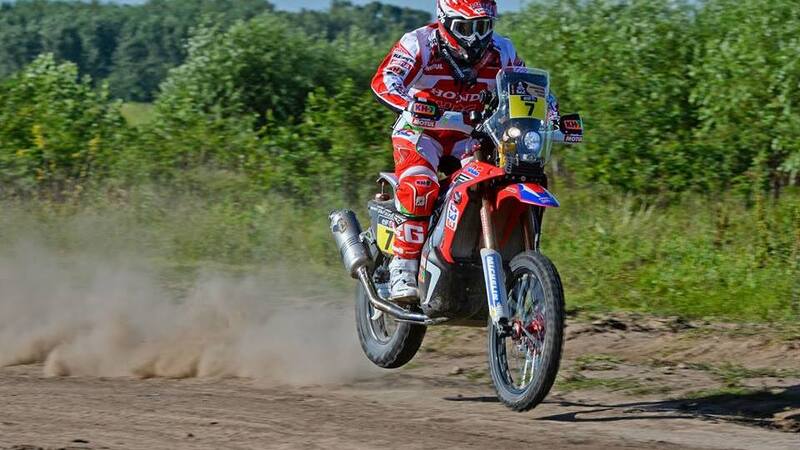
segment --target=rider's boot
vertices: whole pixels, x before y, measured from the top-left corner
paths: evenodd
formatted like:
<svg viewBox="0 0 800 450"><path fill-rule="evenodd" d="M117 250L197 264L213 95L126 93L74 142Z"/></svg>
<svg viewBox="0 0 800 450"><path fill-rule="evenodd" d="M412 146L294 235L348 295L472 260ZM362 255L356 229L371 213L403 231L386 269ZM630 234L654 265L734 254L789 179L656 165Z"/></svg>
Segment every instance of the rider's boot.
<svg viewBox="0 0 800 450"><path fill-rule="evenodd" d="M419 267L419 261L415 259L409 259L393 258L389 265L390 277L390 300L396 303L417 303L419 295L417 284L417 278Z"/></svg>

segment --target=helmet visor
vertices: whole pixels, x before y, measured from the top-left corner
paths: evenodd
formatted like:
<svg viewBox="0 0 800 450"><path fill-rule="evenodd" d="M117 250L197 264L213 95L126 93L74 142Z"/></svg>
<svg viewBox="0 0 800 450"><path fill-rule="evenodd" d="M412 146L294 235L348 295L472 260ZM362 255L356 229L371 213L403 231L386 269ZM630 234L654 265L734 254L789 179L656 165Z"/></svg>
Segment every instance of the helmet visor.
<svg viewBox="0 0 800 450"><path fill-rule="evenodd" d="M464 19L453 19L449 30L458 38L468 41L485 39L487 37L493 32L493 20L490 18L481 18L479 19L472 19L468 20Z"/></svg>

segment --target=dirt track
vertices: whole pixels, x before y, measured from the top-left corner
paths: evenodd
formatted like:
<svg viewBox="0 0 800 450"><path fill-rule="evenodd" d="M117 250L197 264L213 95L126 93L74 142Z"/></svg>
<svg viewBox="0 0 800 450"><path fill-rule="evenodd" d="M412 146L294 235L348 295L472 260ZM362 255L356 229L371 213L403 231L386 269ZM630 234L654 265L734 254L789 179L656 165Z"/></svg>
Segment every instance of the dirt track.
<svg viewBox="0 0 800 450"><path fill-rule="evenodd" d="M372 448L509 448L518 447L598 449L606 448L799 449L800 441L796 426L800 417L800 351L797 341L748 336L722 330L710 336L691 331L672 332L664 323L641 327L612 320L571 326L562 380L547 402L530 413L514 414L496 402L484 374L482 330L443 330L432 333L416 362L401 371L342 384L304 387L275 386L249 379L153 379L73 377L43 377L41 364L0 369L0 448ZM763 391L757 394L710 394L682 400L687 392L718 387L722 377L731 386L730 373L710 368L706 360L718 361L739 353L740 348L750 348L751 363L770 370L739 369L736 383Z"/></svg>

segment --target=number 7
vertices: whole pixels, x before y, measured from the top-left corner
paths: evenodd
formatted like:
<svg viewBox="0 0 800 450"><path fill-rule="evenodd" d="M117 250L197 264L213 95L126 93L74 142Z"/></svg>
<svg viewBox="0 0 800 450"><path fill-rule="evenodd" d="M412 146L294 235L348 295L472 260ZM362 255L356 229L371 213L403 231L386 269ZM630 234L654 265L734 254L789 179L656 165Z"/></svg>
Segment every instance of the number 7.
<svg viewBox="0 0 800 450"><path fill-rule="evenodd" d="M384 249L389 249L391 246L394 236L394 231L392 230L388 230L387 233L387 239Z"/></svg>
<svg viewBox="0 0 800 450"><path fill-rule="evenodd" d="M533 116L535 111L536 106L537 102L536 104L537 99L532 102L525 102L525 105L529 107L530 108L527 115L529 116Z"/></svg>

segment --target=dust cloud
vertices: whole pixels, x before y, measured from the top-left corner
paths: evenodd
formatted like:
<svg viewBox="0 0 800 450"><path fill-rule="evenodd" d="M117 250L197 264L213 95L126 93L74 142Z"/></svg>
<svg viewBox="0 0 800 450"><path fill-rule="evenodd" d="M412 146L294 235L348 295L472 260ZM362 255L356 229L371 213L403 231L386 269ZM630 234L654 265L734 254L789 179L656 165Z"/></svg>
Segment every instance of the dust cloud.
<svg viewBox="0 0 800 450"><path fill-rule="evenodd" d="M324 287L309 288L308 277L302 277L302 270L277 269L240 278L212 273L201 274L177 295L168 288L158 274L127 258L99 258L95 255L65 255L28 241L0 251L0 366L42 363L46 376L118 376L187 378L192 377L243 377L296 385L340 382L372 376L376 374L362 354L357 341L350 300L340 292L326 294Z"/></svg>

